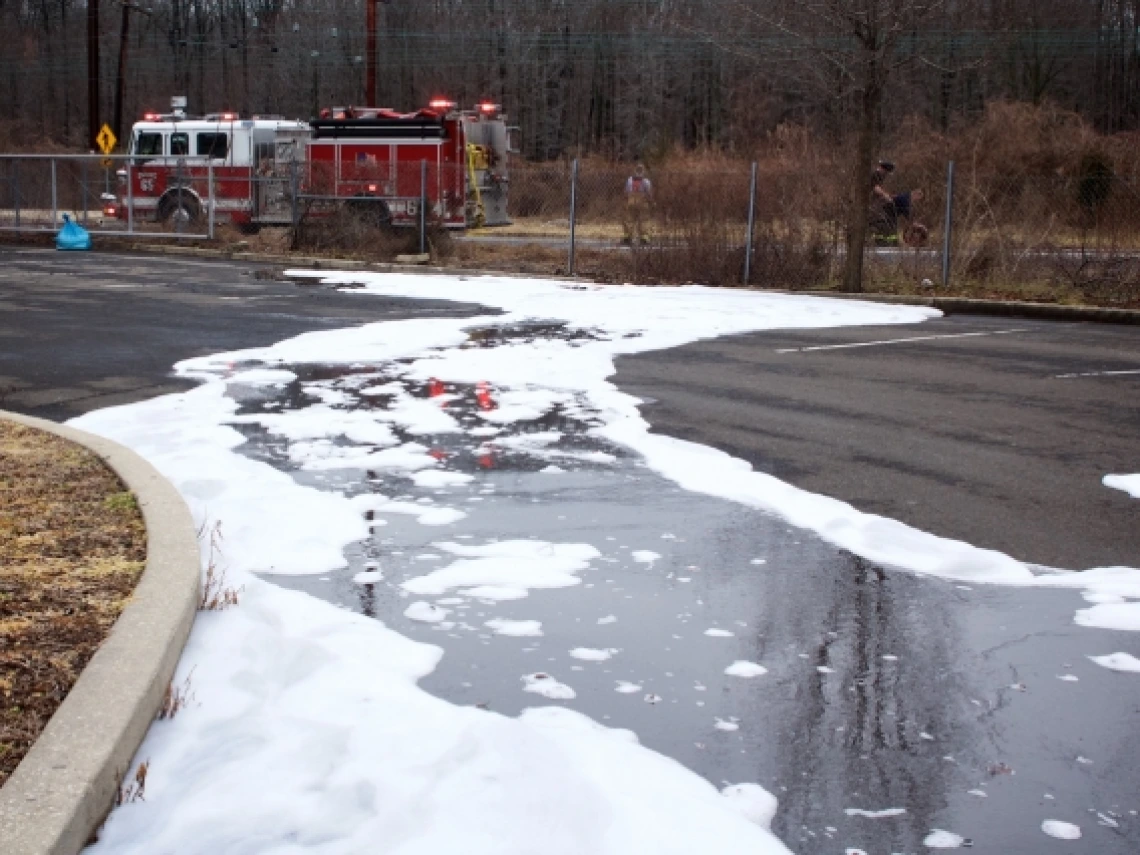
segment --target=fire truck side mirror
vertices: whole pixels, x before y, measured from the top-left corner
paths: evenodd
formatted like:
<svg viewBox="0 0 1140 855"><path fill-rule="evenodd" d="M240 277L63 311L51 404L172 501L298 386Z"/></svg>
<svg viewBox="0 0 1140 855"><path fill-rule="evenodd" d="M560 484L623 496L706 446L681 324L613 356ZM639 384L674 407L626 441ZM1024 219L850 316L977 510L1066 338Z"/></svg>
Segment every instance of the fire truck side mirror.
<svg viewBox="0 0 1140 855"><path fill-rule="evenodd" d="M508 154L517 155L521 153L521 128L518 126L509 126L506 128L507 140L507 150Z"/></svg>

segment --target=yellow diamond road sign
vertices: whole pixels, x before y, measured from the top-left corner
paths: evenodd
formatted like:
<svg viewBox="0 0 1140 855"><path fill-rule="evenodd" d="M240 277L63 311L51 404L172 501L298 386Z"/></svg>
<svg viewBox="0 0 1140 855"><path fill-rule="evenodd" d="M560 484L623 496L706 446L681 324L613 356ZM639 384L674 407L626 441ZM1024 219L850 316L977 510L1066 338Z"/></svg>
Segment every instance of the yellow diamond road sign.
<svg viewBox="0 0 1140 855"><path fill-rule="evenodd" d="M105 155L110 153L113 149L117 141L116 136L108 125L104 124L97 135L95 140L100 149Z"/></svg>

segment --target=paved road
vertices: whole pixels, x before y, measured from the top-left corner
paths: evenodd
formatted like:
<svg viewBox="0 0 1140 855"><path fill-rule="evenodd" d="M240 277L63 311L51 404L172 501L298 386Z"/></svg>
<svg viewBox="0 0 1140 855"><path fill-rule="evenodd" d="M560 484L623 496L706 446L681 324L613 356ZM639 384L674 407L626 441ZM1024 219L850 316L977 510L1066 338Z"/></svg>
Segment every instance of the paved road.
<svg viewBox="0 0 1140 855"><path fill-rule="evenodd" d="M1126 494L1101 485L1104 474L1140 472L1140 327L953 316L911 327L870 327L754 334L697 343L672 350L620 359L616 381L621 388L651 402L641 409L657 431L720 448L790 483L947 537L1000 550L1026 561L1072 569L1106 565L1140 565L1140 505Z"/></svg>
<svg viewBox="0 0 1140 855"><path fill-rule="evenodd" d="M263 278L270 271L259 265L208 262L105 253L64 255L53 250L0 248L0 407L60 421L97 409L182 390L193 384L170 376L172 366L181 359L243 347L266 345L306 331L344 327L394 318L488 314L484 308L445 302L382 298L363 299L351 294Z"/></svg>

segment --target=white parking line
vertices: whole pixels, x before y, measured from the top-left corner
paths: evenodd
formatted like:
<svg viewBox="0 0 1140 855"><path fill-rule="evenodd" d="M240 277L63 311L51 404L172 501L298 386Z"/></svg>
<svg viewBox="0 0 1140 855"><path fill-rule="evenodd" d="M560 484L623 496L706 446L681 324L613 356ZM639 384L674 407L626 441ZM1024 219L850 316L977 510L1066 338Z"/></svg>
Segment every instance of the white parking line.
<svg viewBox="0 0 1140 855"><path fill-rule="evenodd" d="M1140 374L1140 369L1131 369L1127 370L1116 370L1074 373L1054 375L1054 379L1062 379L1103 376L1133 375Z"/></svg>
<svg viewBox="0 0 1140 855"><path fill-rule="evenodd" d="M788 353L855 348L935 340L1010 334L1029 331L1021 328L1004 330L971 332L955 334L943 334L895 339L853 343L778 349L776 353Z"/></svg>

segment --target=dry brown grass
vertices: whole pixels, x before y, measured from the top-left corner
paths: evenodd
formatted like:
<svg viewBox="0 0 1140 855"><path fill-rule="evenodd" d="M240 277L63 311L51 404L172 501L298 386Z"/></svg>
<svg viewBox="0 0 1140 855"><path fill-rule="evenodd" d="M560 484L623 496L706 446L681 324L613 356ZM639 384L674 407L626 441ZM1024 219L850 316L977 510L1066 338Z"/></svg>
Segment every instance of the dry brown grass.
<svg viewBox="0 0 1140 855"><path fill-rule="evenodd" d="M221 523L217 522L209 530L207 535L205 527L199 531L199 538L209 536L209 554L206 571L200 594L198 607L200 611L221 611L238 604L243 589L226 585L226 569L220 564L221 556L221 545L223 540Z"/></svg>
<svg viewBox="0 0 1140 855"><path fill-rule="evenodd" d="M94 453L55 436L0 419L0 785L7 779L48 721L129 600L146 560L146 531L134 497Z"/></svg>

